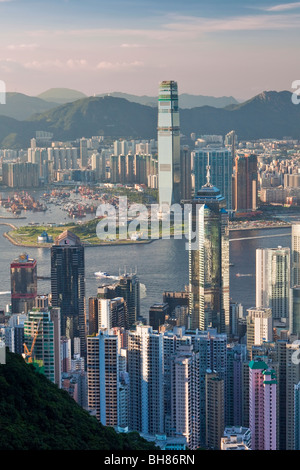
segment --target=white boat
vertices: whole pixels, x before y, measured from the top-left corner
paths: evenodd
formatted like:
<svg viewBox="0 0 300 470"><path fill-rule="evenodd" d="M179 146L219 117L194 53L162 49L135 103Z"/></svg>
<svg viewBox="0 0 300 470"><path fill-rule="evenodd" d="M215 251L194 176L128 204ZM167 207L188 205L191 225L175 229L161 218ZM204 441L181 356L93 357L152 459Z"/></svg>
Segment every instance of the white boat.
<svg viewBox="0 0 300 470"><path fill-rule="evenodd" d="M95 272L94 275L98 278L105 278L117 280L119 279L119 277L113 276L112 276L106 272L104 272L98 271L100 272Z"/></svg>

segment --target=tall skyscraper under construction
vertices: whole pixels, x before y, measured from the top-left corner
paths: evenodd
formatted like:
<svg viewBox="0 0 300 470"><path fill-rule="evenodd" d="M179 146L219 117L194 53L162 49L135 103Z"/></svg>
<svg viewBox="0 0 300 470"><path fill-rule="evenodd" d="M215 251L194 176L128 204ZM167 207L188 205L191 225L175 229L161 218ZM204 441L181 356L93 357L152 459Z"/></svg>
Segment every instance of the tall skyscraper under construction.
<svg viewBox="0 0 300 470"><path fill-rule="evenodd" d="M164 81L160 83L158 102L158 151L159 205L171 205L174 203L180 203L180 193L180 138L179 117L178 98L178 91L177 82L173 81Z"/></svg>

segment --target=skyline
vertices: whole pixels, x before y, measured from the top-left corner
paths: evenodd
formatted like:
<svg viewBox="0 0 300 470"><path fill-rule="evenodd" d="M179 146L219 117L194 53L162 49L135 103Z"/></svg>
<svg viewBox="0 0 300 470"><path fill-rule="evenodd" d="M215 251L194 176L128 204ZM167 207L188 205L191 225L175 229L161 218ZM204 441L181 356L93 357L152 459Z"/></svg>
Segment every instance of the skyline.
<svg viewBox="0 0 300 470"><path fill-rule="evenodd" d="M248 4L242 4L236 0L231 0L225 4L219 0L215 0L208 5L202 1L188 0L183 6L178 0L161 2L154 0L139 3L135 1L102 1L88 0L83 4L78 0L55 0L50 3L33 0L0 0L1 32L0 79L4 81L8 92L19 92L34 96L50 88L72 88L89 95L118 91L140 95L157 95L160 81L170 79L178 81L180 93L200 94L214 96L233 96L239 100L246 100L264 91L291 90L292 82L299 79L296 57L300 26L300 2L279 2L267 0L262 3L256 0Z"/></svg>

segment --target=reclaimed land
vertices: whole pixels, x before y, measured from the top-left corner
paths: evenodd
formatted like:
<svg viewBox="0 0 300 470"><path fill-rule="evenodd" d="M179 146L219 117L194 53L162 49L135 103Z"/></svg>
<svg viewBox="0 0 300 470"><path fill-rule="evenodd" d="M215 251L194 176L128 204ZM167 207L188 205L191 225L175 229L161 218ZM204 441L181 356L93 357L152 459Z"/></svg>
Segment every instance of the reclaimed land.
<svg viewBox="0 0 300 470"><path fill-rule="evenodd" d="M11 223L0 223L0 224L9 226L12 230L3 234L12 244L25 247L39 247L48 248L52 246L53 242L47 243L40 243L36 240L44 231L55 240L63 231L68 230L72 232L79 237L85 246L99 246L118 245L141 244L149 243L158 238L151 238L149 225L149 237L134 240L130 238L123 240L117 238L114 240L100 240L97 235L96 230L99 219L93 219L82 224L72 223L56 226L44 226L30 225L17 228ZM292 225L281 220L266 221L260 220L261 221L235 222L230 222L229 231L242 230L253 230L290 227ZM170 237L173 237L174 231L171 226L171 232ZM162 238L162 231L160 227L159 238ZM180 233L180 227L178 233Z"/></svg>
<svg viewBox="0 0 300 470"><path fill-rule="evenodd" d="M12 230L3 234L12 244L24 247L38 247L47 248L52 246L54 242L46 243L40 243L36 240L44 231L55 240L63 231L68 230L77 235L85 246L100 246L115 245L142 244L151 242L153 240L146 239L130 240L132 239L124 240L105 240L101 241L98 237L96 231L96 227L99 222L99 219L94 219L82 224L69 223L57 226L49 226L31 225L17 228L11 224L2 224L5 225L9 225L12 229Z"/></svg>

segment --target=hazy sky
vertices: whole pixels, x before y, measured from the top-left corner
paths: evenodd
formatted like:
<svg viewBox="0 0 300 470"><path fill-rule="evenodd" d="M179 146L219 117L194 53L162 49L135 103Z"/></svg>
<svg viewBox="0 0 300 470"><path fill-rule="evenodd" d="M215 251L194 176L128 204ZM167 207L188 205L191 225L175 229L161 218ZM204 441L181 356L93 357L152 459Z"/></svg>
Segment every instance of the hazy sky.
<svg viewBox="0 0 300 470"><path fill-rule="evenodd" d="M300 2L279 2L268 0L150 0L0 0L0 80L5 81L8 90L34 95L53 87L66 87L79 90L89 95L117 91L137 94L157 95L159 81L172 79L177 80L180 93L189 93L219 96L230 95L242 99L251 97L265 90L291 90L292 81L300 79Z"/></svg>

